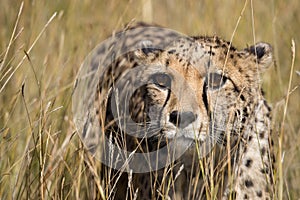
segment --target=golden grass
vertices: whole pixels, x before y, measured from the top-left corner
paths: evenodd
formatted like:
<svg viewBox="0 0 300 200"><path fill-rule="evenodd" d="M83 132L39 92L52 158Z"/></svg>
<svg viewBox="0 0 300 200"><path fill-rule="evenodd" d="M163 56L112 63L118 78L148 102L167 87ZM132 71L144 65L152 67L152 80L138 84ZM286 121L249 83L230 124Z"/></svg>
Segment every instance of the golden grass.
<svg viewBox="0 0 300 200"><path fill-rule="evenodd" d="M190 35L218 35L228 40L232 38L233 44L239 48L243 48L257 41L266 41L273 45L276 62L275 66L264 74L263 85L268 100L273 106L273 128L279 160L276 164L278 181L277 189L278 199L296 199L300 198L300 95L299 89L300 77L294 72L299 70L300 54L297 48L300 43L300 15L299 10L300 4L299 0L281 1L231 1L207 0L199 1L193 0L183 1L179 0L127 1L73 1L69 0L61 1L25 1L23 8L20 0L2 0L0 16L0 154L0 199L34 199L38 198L45 199L51 198L56 199L83 199L91 197L91 189L104 198L103 184L94 169L98 164L85 161L87 156L82 147L72 120L71 105L73 83L81 63L89 52L99 43L113 32L132 20L153 22ZM92 188L88 185L91 170L97 187ZM296 49L292 52L290 48L294 38ZM292 61L292 54L295 58L295 62ZM246 11L241 12L244 6Z"/></svg>

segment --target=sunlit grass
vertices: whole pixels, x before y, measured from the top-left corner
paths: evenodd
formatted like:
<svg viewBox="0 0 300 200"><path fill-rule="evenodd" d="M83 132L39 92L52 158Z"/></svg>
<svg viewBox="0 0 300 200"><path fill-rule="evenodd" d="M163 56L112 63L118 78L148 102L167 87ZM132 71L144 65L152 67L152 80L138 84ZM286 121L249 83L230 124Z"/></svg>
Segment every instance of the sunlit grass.
<svg viewBox="0 0 300 200"><path fill-rule="evenodd" d="M100 1L96 3L92 0L78 1L25 1L23 8L20 0L3 0L1 4L0 21L0 193L1 199L26 198L82 199L91 198L95 195L99 198L103 198L108 193L96 170L100 168L99 163L94 163L82 146L72 119L71 105L73 84L81 63L85 57L97 44L132 20L153 22L190 35L218 35L230 41L239 18L239 22L232 40L234 45L241 49L253 44L254 40L269 42L274 48L275 66L263 75L263 86L266 97L273 107L273 135L277 151L280 155L275 167L279 169L276 175L280 183L277 188L278 194L282 193L282 199L296 199L300 197L300 136L300 94L299 89L300 77L294 71L299 70L300 54L297 49L300 43L300 15L299 10L300 4L299 0L283 1L254 1L252 11L250 1L246 4L245 12L241 12L246 2L240 1L198 1L194 0L182 1L178 0L154 1ZM293 38L296 46L294 68L292 71L292 59L291 42ZM91 179L96 183L91 188L89 184ZM288 104L285 102L289 96Z"/></svg>

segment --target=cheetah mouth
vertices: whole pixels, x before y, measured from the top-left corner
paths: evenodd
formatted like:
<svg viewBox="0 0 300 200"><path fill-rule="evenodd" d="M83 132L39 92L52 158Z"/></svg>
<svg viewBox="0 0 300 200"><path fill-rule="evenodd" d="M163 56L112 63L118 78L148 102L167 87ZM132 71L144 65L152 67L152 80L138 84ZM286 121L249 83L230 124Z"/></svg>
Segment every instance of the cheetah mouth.
<svg viewBox="0 0 300 200"><path fill-rule="evenodd" d="M203 149L205 149L205 152L208 152L209 148L207 147L211 147L211 145L207 145L207 141L205 140L201 140L193 138L186 136L181 136L183 135L171 138L166 138L162 136L159 137L155 136L148 138L148 142L150 142L153 146L157 147L156 148L149 150L151 151L160 149L164 148L168 148L171 152L175 153L184 154L188 156L189 154L199 150L202 151L200 154L203 154ZM186 152L187 154L184 153Z"/></svg>
<svg viewBox="0 0 300 200"><path fill-rule="evenodd" d="M171 128L173 129L165 129L161 130L161 134L166 138L169 140L173 141L174 140L180 140L191 141L191 142L196 144L200 144L204 143L207 139L207 131L194 129L177 129Z"/></svg>

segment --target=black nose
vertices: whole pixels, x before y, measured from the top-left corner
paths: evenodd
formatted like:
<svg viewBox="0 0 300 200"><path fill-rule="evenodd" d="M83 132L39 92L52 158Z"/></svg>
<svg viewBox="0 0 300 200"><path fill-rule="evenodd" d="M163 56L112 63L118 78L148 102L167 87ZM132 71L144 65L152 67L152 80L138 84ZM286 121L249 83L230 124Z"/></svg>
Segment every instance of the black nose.
<svg viewBox="0 0 300 200"><path fill-rule="evenodd" d="M174 112L170 113L170 120L168 120L176 126L180 128L184 128L186 127L193 122L194 122L197 116L197 115L192 112L184 112L172 111Z"/></svg>

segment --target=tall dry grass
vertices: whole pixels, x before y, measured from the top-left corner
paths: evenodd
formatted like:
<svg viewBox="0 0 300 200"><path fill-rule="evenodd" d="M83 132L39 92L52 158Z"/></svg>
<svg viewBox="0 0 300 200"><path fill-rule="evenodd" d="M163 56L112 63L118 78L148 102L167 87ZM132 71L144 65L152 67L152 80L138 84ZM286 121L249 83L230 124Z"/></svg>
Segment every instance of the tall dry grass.
<svg viewBox="0 0 300 200"><path fill-rule="evenodd" d="M279 199L300 199L300 94L299 89L300 77L295 73L300 70L299 64L300 54L298 48L300 41L300 4L299 0L281 1L277 0L249 1L191 0L183 1L179 0L109 1L96 1L89 0L79 1L63 0L45 1L27 0L23 2L16 0L2 0L0 4L0 139L0 199L66 199L88 199L94 191L104 198L105 194L103 183L97 173L98 164L88 160L88 155L82 147L72 119L71 106L73 84L80 65L86 56L97 44L131 20L143 20L165 26L190 35L218 35L228 40L233 36L233 44L241 49L258 41L266 41L273 45L276 60L275 66L264 75L263 82L266 97L273 107L273 128L277 154L279 159L276 164L278 181L277 190ZM295 42L295 61L293 64L291 47L293 38ZM93 188L88 185L91 171L96 184Z"/></svg>

